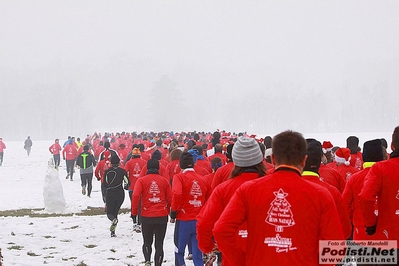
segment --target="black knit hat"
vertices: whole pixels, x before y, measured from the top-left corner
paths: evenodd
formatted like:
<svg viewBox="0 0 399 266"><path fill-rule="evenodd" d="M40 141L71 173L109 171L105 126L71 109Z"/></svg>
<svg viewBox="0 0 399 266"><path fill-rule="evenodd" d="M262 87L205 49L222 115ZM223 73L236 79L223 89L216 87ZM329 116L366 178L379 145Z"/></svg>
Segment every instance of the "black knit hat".
<svg viewBox="0 0 399 266"><path fill-rule="evenodd" d="M110 148L110 143L111 142L108 141L104 142L104 148Z"/></svg>
<svg viewBox="0 0 399 266"><path fill-rule="evenodd" d="M385 138L381 138L380 141L381 139L381 145L387 149L388 148L388 144Z"/></svg>
<svg viewBox="0 0 399 266"><path fill-rule="evenodd" d="M113 155L111 158L111 163L112 165L116 165L120 163L120 159L117 155Z"/></svg>
<svg viewBox="0 0 399 266"><path fill-rule="evenodd" d="M307 171L318 172L320 167L322 155L322 147L320 142L315 140L312 140L308 142L307 149L307 157L304 169L304 171Z"/></svg>
<svg viewBox="0 0 399 266"><path fill-rule="evenodd" d="M192 168L194 167L194 162L193 155L190 153L184 150L180 156L179 161L180 167L181 169Z"/></svg>
<svg viewBox="0 0 399 266"><path fill-rule="evenodd" d="M226 147L226 154L225 152L226 157L230 160L234 160L232 158L232 151L234 144L234 143L230 144Z"/></svg>
<svg viewBox="0 0 399 266"><path fill-rule="evenodd" d="M159 150L155 150L152 155L151 158L152 159L159 160L157 161L161 160L162 155L160 151Z"/></svg>
<svg viewBox="0 0 399 266"><path fill-rule="evenodd" d="M358 152L359 150L359 146L358 148L359 143L359 139L355 136L349 136L346 141L347 145L347 149L348 147L351 151L351 154L354 154Z"/></svg>
<svg viewBox="0 0 399 266"><path fill-rule="evenodd" d="M90 146L88 145L86 145L83 147L84 151L88 151L90 148Z"/></svg>
<svg viewBox="0 0 399 266"><path fill-rule="evenodd" d="M383 160L383 155L382 144L380 139L373 139L375 140L371 140L364 143L363 147L363 151L362 155L364 163L365 162L377 162Z"/></svg>
<svg viewBox="0 0 399 266"><path fill-rule="evenodd" d="M147 166L147 170L153 169L158 170L159 170L159 161L155 159L150 159L149 161L148 159Z"/></svg>

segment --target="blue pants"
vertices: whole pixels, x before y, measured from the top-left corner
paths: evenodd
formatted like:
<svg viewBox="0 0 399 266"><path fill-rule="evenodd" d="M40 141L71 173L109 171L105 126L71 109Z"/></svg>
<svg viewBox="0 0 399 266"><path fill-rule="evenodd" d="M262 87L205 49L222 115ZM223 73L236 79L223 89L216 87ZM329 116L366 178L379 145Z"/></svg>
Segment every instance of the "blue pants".
<svg viewBox="0 0 399 266"><path fill-rule="evenodd" d="M184 257L185 249L189 242L191 242L192 248L193 262L195 266L203 266L204 264L202 253L198 247L198 242L196 236L196 220L189 221L179 221L178 228L177 227L178 234L177 241L178 239L177 248L177 252L176 254L179 266L185 265Z"/></svg>

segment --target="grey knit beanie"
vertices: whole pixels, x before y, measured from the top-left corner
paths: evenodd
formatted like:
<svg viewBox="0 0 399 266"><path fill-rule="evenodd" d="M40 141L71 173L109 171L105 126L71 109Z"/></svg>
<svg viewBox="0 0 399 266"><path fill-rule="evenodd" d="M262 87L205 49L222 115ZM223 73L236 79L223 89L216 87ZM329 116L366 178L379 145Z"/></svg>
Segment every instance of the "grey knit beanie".
<svg viewBox="0 0 399 266"><path fill-rule="evenodd" d="M241 138L240 136L235 144L234 144L232 152L232 156L234 164L239 167L247 167L255 165L263 161L263 156L261 151L259 145L254 138L245 137L241 136Z"/></svg>

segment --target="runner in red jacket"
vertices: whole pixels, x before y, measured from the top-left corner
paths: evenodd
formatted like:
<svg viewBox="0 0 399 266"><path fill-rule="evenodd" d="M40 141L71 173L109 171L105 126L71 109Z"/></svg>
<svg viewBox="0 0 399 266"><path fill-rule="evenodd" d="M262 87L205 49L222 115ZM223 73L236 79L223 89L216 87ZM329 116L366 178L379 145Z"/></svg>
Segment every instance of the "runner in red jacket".
<svg viewBox="0 0 399 266"><path fill-rule="evenodd" d="M344 240L337 211L332 196L326 189L303 180L301 175L306 159L306 141L300 133L289 131L284 131L273 138L273 150L272 161L275 166L275 170L273 174L246 183L240 186L230 201L219 219L216 223L213 231L217 244L223 255L223 260L227 259L230 264L239 266L250 265L319 265L319 240ZM245 221L248 225L248 233L247 244L245 253L238 245L236 239L237 230Z"/></svg>
<svg viewBox="0 0 399 266"><path fill-rule="evenodd" d="M220 216L236 190L245 182L256 179L265 175L267 170L263 163L263 155L256 140L252 138L240 137L234 146L233 151L233 158L236 164L231 174L231 178L219 185L215 188L205 206L197 216L197 236L199 248L205 253L209 253L217 249L217 246L213 239L212 231L216 222ZM240 248L245 253L247 232L247 224L243 223L238 229L236 233L236 240ZM232 265L227 262L223 260L223 265ZM251 160L246 160L248 156Z"/></svg>
<svg viewBox="0 0 399 266"><path fill-rule="evenodd" d="M360 199L360 204L365 223L366 231L367 235L379 234L383 234L386 240L399 240L399 181L398 175L399 171L399 126L393 130L391 148L393 151L388 160L375 163L371 168L365 179L363 187L359 195ZM378 220L375 214L375 203L377 199L378 213Z"/></svg>
<svg viewBox="0 0 399 266"><path fill-rule="evenodd" d="M360 206L359 195L363 186L365 178L369 172L371 166L375 164L375 162L382 161L383 159L383 151L381 141L380 139L377 139L365 142L363 148L363 170L353 174L346 184L345 189L342 195L345 204L345 208L352 223L354 227L353 234L353 240L369 240L373 239L376 240L385 238L384 235L380 235L376 234L372 236L367 235L364 221Z"/></svg>
<svg viewBox="0 0 399 266"><path fill-rule="evenodd" d="M177 249L175 253L175 257L179 265L185 265L184 258L184 252L188 242L191 242L192 248L193 261L195 266L203 265L203 259L201 251L199 250L196 235L196 217L204 205L210 194L210 190L203 176L197 174L194 170L194 159L192 154L188 152L182 152L179 161L182 172L173 177L172 192L172 212L171 217L172 219L176 218L177 220L175 227L175 245Z"/></svg>
<svg viewBox="0 0 399 266"><path fill-rule="evenodd" d="M4 149L6 149L6 145L5 144L2 140L2 138L0 138L0 166L2 165L4 153Z"/></svg>
<svg viewBox="0 0 399 266"><path fill-rule="evenodd" d="M351 235L352 231L352 227L347 213L345 209L343 200L340 192L334 187L322 181L322 177L318 174L321 163L322 155L322 147L321 143L313 139L309 139L307 147L307 157L306 162L302 176L303 179L323 187L327 189L333 197L335 205L336 206L340 221L343 234L345 239L349 239Z"/></svg>
<svg viewBox="0 0 399 266"><path fill-rule="evenodd" d="M229 144L226 149L226 156L228 159L227 164L224 165L217 170L211 184L211 190L214 190L216 186L222 183L228 179L234 167L234 165L232 157L232 151L234 144Z"/></svg>
<svg viewBox="0 0 399 266"><path fill-rule="evenodd" d="M346 181L341 174L337 170L332 167L329 166L322 163L320 166L319 173L322 178L323 181L337 188L340 193L342 194L344 190L346 183Z"/></svg>
<svg viewBox="0 0 399 266"><path fill-rule="evenodd" d="M75 160L78 154L77 151L76 147L74 143L71 138L71 140L69 140L67 145L64 148L62 152L63 156L63 159L66 160L66 166L67 174L66 179L70 178L71 181L73 181L74 168L75 164Z"/></svg>
<svg viewBox="0 0 399 266"><path fill-rule="evenodd" d="M104 174L106 170L110 167L110 158L111 156L110 151L105 151L104 154L103 158L96 166L94 173L97 180L101 182L101 186L102 198L105 205L106 202L106 188L104 180Z"/></svg>
<svg viewBox="0 0 399 266"><path fill-rule="evenodd" d="M181 172L180 166L179 163L179 158L182 152L181 150L176 148L170 152L170 157L169 155L170 161L166 167L166 171L168 174L170 183L172 186L173 176Z"/></svg>
<svg viewBox="0 0 399 266"><path fill-rule="evenodd" d="M62 150L62 149L59 143L59 139L55 139L55 141L49 148L50 153L54 156L53 157L55 168L57 171L60 164L60 153Z"/></svg>
<svg viewBox="0 0 399 266"><path fill-rule="evenodd" d="M345 181L345 183L350 179L351 175L359 171L358 170L358 169L350 165L350 157L351 159L350 149L346 148L338 148L335 153L335 160L336 161L329 165L331 166L331 167L339 172L341 176Z"/></svg>
<svg viewBox="0 0 399 266"><path fill-rule="evenodd" d="M124 165L124 169L127 171L130 183L129 192L130 199L131 199L135 184L140 175L142 170L146 164L146 161L141 158L139 148L135 147L132 151L132 158L127 161L125 167Z"/></svg>
<svg viewBox="0 0 399 266"><path fill-rule="evenodd" d="M153 239L155 235L155 250L154 261L156 266L162 265L163 259L163 244L167 227L168 216L172 199L172 195L170 185L167 179L166 179L158 173L159 165L159 161L151 158L147 163L147 174L143 177L137 180L133 191L131 207L131 213L133 220L138 213L138 205L141 204L142 233L143 239L143 248L142 248L146 264L150 265Z"/></svg>
<svg viewBox="0 0 399 266"><path fill-rule="evenodd" d="M360 147L357 145L359 145L359 141L358 137L354 136L349 136L346 140L347 146L350 150L351 157L350 158L350 165L360 171L361 170L363 169L363 164L362 153Z"/></svg>
<svg viewBox="0 0 399 266"><path fill-rule="evenodd" d="M213 171L210 163L210 160L207 159L209 158L204 157L203 153L204 155L203 149L201 145L195 145L191 148L198 150L198 156L197 160L196 165L200 166L206 170L208 175L209 174Z"/></svg>

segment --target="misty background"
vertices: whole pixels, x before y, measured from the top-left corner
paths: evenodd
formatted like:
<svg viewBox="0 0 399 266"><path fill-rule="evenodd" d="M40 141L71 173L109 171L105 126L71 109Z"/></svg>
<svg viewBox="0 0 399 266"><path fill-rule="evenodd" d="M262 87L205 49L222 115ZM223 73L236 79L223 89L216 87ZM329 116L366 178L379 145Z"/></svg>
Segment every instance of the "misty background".
<svg viewBox="0 0 399 266"><path fill-rule="evenodd" d="M272 134L288 129L304 132L329 132L392 131L399 123L398 89L399 85L399 1L116 1L0 0L0 136L5 140L25 139L29 134L33 140L58 138L65 139L67 135L84 136L93 132L174 131L212 131L219 129L234 132L251 132Z"/></svg>

